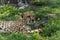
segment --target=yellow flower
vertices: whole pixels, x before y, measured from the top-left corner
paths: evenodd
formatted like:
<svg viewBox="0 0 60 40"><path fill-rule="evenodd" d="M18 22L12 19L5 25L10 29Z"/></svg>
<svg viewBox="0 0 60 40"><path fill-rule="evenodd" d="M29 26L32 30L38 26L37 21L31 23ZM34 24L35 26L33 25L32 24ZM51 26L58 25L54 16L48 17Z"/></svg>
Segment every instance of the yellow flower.
<svg viewBox="0 0 60 40"><path fill-rule="evenodd" d="M36 19L39 20L40 20L40 18Z"/></svg>

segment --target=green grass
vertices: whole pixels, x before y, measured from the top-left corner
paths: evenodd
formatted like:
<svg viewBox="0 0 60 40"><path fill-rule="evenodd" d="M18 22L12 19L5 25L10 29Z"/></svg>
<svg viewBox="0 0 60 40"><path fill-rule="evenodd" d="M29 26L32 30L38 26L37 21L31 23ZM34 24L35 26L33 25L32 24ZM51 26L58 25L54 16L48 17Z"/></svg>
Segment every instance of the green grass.
<svg viewBox="0 0 60 40"><path fill-rule="evenodd" d="M40 40L40 38L39 34L36 33L32 34L24 34L20 33L20 34L17 33L5 34L0 33L0 40Z"/></svg>

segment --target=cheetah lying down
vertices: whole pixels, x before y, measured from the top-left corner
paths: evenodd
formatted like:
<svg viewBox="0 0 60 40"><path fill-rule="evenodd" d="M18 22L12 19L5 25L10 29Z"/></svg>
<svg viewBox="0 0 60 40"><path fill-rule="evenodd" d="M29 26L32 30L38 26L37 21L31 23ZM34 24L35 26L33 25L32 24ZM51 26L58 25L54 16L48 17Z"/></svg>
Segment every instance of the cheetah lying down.
<svg viewBox="0 0 60 40"><path fill-rule="evenodd" d="M34 19L34 15L33 11L27 11L29 12L25 12L23 15L23 17L21 17L18 19L14 21L4 21L0 20L0 32L8 33L9 32L14 32L21 33L19 32L27 33L28 31L28 33L32 32L30 33L36 32L40 32L40 29L32 30L31 29L29 25L30 23L35 22ZM33 20L33 21L32 22L32 20Z"/></svg>

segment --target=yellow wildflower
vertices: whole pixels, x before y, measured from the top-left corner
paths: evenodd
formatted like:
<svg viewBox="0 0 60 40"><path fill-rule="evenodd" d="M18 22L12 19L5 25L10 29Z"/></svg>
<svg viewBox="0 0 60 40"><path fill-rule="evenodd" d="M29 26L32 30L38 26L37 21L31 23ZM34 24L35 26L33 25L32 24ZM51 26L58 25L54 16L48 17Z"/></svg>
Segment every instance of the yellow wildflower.
<svg viewBox="0 0 60 40"><path fill-rule="evenodd" d="M40 18L36 19L39 20L40 20Z"/></svg>

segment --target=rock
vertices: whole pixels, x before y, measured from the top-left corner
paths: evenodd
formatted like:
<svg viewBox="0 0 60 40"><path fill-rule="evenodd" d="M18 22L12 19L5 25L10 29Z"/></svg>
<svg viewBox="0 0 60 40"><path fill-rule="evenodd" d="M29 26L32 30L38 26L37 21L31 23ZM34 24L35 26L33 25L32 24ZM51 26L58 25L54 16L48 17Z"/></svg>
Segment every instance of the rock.
<svg viewBox="0 0 60 40"><path fill-rule="evenodd" d="M29 4L25 4L21 2L18 3L19 9L23 9L29 6L27 5Z"/></svg>
<svg viewBox="0 0 60 40"><path fill-rule="evenodd" d="M55 14L49 14L47 15L56 19L57 17L57 15Z"/></svg>

